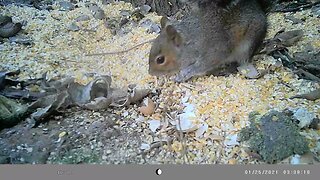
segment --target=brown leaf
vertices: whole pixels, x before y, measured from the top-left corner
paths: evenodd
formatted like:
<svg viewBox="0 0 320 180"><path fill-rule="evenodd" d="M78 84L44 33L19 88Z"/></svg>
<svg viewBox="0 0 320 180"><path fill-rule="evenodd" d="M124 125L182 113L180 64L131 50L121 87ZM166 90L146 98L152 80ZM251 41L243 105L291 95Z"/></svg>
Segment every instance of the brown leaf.
<svg viewBox="0 0 320 180"><path fill-rule="evenodd" d="M75 82L71 82L68 89L68 93L69 93L72 100L74 104L82 105L88 103L98 97L107 97L110 91L111 79L109 76L100 76L86 85L85 86Z"/></svg>
<svg viewBox="0 0 320 180"><path fill-rule="evenodd" d="M293 31L288 31L277 34L274 38L275 39L279 40L284 46L288 47L293 45L298 41L304 36L304 34L303 30L291 30Z"/></svg>
<svg viewBox="0 0 320 180"><path fill-rule="evenodd" d="M314 101L320 98L320 89L316 89L316 90L309 92L309 93L297 95L290 98L291 99L298 98L305 99L309 100Z"/></svg>
<svg viewBox="0 0 320 180"><path fill-rule="evenodd" d="M127 91L126 91L119 89L113 89L111 94L110 97L112 100L111 106L118 107L128 106L130 104L128 95Z"/></svg>
<svg viewBox="0 0 320 180"><path fill-rule="evenodd" d="M112 101L111 106L120 107L128 106L129 105L133 103L136 103L141 100L150 93L150 90L146 89L134 89L130 92L129 93L126 91L118 89L113 89L112 92L111 97Z"/></svg>
<svg viewBox="0 0 320 180"><path fill-rule="evenodd" d="M60 109L64 109L70 105L69 103L70 103L67 99L69 96L67 92L68 91L63 91L63 92L45 97L41 98L37 101L29 106L30 109L37 109L37 111L31 114L31 118L35 120L37 125L39 123L40 123L41 120L49 116L54 112L60 111L58 110Z"/></svg>
<svg viewBox="0 0 320 180"><path fill-rule="evenodd" d="M18 71L6 72L4 72L0 71L0 90L4 89L7 86L15 86L19 84L20 82L21 81L17 81L5 78L8 76L14 76L19 74L20 72L20 70L16 70Z"/></svg>
<svg viewBox="0 0 320 180"><path fill-rule="evenodd" d="M155 110L155 104L150 98L146 98L145 103L144 101L145 105L146 106L143 106L138 109L143 115L147 116L153 114Z"/></svg>
<svg viewBox="0 0 320 180"><path fill-rule="evenodd" d="M95 98L93 102L92 100L91 102L84 105L83 107L84 107L91 110L95 110L104 109L108 108L111 103L112 99L111 101L111 98L101 97L97 97L99 98Z"/></svg>
<svg viewBox="0 0 320 180"><path fill-rule="evenodd" d="M303 37L303 30L296 30L284 32L284 30L280 30L272 39L267 39L264 43L264 48L259 52L269 54L275 51L281 50L293 45Z"/></svg>
<svg viewBox="0 0 320 180"><path fill-rule="evenodd" d="M134 89L132 93L130 94L129 99L130 103L135 103L141 100L145 97L150 93L150 90L148 89Z"/></svg>

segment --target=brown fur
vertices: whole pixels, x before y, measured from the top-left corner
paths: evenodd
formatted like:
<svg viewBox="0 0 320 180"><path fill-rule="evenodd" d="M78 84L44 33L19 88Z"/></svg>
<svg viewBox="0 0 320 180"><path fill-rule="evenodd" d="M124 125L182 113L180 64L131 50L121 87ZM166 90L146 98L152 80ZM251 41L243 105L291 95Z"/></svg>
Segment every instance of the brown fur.
<svg viewBox="0 0 320 180"><path fill-rule="evenodd" d="M160 34L154 42L150 52L149 61L149 73L158 76L178 72L179 73L175 80L179 82L185 81L194 76L199 76L214 73L220 67L225 64L236 62L240 64L249 63L255 51L260 45L266 33L267 22L265 13L257 0L237 0L235 4L223 7L213 1L211 2L206 2L205 6L200 6L193 14L179 22L171 22L164 18L161 22L162 26L162 30ZM164 60L164 63L158 64Z"/></svg>

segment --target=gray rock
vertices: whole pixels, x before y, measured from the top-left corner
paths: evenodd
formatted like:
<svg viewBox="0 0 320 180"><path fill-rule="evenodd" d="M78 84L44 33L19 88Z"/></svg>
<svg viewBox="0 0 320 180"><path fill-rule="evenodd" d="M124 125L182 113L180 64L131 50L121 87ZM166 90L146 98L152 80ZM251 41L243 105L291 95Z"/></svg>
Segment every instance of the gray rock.
<svg viewBox="0 0 320 180"><path fill-rule="evenodd" d="M126 10L121 10L120 13L120 15L126 17L130 17L130 11Z"/></svg>
<svg viewBox="0 0 320 180"><path fill-rule="evenodd" d="M79 31L80 30L79 26L74 23L73 23L68 26L68 30L73 31Z"/></svg>
<svg viewBox="0 0 320 180"><path fill-rule="evenodd" d="M301 128L308 127L316 117L315 114L314 114L303 108L300 108L293 111L293 117L299 121L298 126Z"/></svg>
<svg viewBox="0 0 320 180"><path fill-rule="evenodd" d="M149 12L151 9L152 8L148 5L144 5L140 7L140 12L144 15L146 15L148 12L149 14Z"/></svg>
<svg viewBox="0 0 320 180"><path fill-rule="evenodd" d="M311 11L316 17L320 17L320 5L318 5L313 7L312 6Z"/></svg>
<svg viewBox="0 0 320 180"><path fill-rule="evenodd" d="M98 10L93 13L93 17L96 19L103 20L101 19L105 19L106 16L103 10L101 9Z"/></svg>
<svg viewBox="0 0 320 180"><path fill-rule="evenodd" d="M76 22L85 21L91 20L89 19L91 18L87 15L82 15L76 18L75 19Z"/></svg>
<svg viewBox="0 0 320 180"><path fill-rule="evenodd" d="M22 24L20 23L14 23L10 22L0 27L0 37L6 38L11 37L17 34L22 28Z"/></svg>
<svg viewBox="0 0 320 180"><path fill-rule="evenodd" d="M101 9L98 5L94 4L90 4L89 7L88 7L90 11L92 11L93 16L96 20L97 19L101 20L106 18L106 16L103 10L104 9Z"/></svg>
<svg viewBox="0 0 320 180"><path fill-rule="evenodd" d="M160 33L161 29L160 26L155 23L151 20L149 19L144 20L141 24L140 22L140 26L148 30L146 31L149 33L154 33L152 32L156 33Z"/></svg>
<svg viewBox="0 0 320 180"><path fill-rule="evenodd" d="M73 5L71 2L63 1L61 2L59 2L60 8L60 10L67 11L69 11L75 9L74 3Z"/></svg>
<svg viewBox="0 0 320 180"><path fill-rule="evenodd" d="M33 40L32 39L25 36L15 36L13 37L9 37L10 44L11 43L16 43L18 44L29 45L33 44Z"/></svg>

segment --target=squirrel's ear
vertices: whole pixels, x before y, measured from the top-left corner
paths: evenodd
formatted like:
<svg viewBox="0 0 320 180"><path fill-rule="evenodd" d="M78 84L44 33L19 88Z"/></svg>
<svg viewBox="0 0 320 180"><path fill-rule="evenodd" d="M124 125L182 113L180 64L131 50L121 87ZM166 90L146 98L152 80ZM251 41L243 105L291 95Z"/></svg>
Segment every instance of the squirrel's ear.
<svg viewBox="0 0 320 180"><path fill-rule="evenodd" d="M165 28L169 20L167 17L163 16L160 21L161 27L163 30Z"/></svg>
<svg viewBox="0 0 320 180"><path fill-rule="evenodd" d="M182 43L182 38L178 31L171 25L167 25L165 28L168 39L173 41L173 42L176 46L180 46Z"/></svg>

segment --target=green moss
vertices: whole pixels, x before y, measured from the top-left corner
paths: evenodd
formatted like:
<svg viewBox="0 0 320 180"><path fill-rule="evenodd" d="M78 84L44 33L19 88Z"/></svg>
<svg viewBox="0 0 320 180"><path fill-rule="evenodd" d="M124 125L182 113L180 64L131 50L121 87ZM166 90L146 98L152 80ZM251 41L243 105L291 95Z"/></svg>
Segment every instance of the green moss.
<svg viewBox="0 0 320 180"><path fill-rule="evenodd" d="M81 148L79 149L72 149L68 151L64 154L61 154L52 159L51 162L53 164L99 164L101 161L101 154L95 150Z"/></svg>
<svg viewBox="0 0 320 180"><path fill-rule="evenodd" d="M27 106L18 104L18 103L13 100L7 98L3 96L0 96L0 130L4 128L10 127L15 125L21 121L28 113L28 109Z"/></svg>
<svg viewBox="0 0 320 180"><path fill-rule="evenodd" d="M240 141L248 141L250 149L260 154L264 161L268 163L275 163L284 159L294 154L299 154L301 155L309 151L308 144L307 140L303 136L299 134L299 129L293 122L290 116L284 113L275 111L271 111L265 115L260 118L257 114L251 115L249 119L251 123L249 127L242 129L240 133Z"/></svg>

